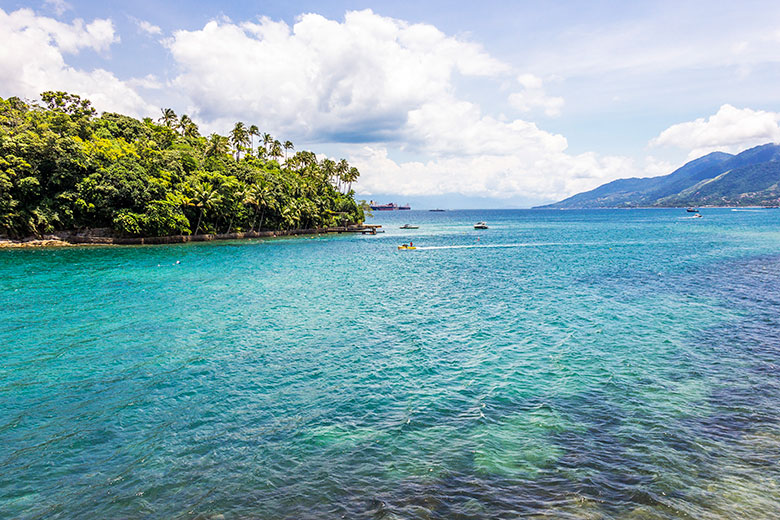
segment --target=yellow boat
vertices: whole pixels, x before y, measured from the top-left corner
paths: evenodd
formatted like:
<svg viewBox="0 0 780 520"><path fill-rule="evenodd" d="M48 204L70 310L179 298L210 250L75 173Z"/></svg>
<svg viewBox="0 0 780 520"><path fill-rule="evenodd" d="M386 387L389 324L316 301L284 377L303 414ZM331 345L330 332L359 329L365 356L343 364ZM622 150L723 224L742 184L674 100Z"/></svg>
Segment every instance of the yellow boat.
<svg viewBox="0 0 780 520"><path fill-rule="evenodd" d="M397 247L400 250L416 250L417 248L415 246L401 245Z"/></svg>

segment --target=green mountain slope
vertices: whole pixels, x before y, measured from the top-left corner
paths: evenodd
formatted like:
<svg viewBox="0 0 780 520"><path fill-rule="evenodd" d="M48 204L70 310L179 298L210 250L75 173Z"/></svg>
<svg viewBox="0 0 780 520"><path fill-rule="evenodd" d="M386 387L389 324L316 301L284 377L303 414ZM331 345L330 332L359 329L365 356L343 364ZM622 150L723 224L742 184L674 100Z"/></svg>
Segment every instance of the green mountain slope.
<svg viewBox="0 0 780 520"><path fill-rule="evenodd" d="M772 161L730 170L714 178L703 181L677 194L660 199L656 205L667 206L679 206L702 205L710 206L727 205L777 205L780 197L780 162Z"/></svg>
<svg viewBox="0 0 780 520"><path fill-rule="evenodd" d="M660 207L714 205L778 205L778 184L780 180L780 145L766 144L745 151L737 155L715 152L690 162L670 174L661 177L621 179L603 185L593 190L578 194L556 203L539 207L556 209L634 207Z"/></svg>

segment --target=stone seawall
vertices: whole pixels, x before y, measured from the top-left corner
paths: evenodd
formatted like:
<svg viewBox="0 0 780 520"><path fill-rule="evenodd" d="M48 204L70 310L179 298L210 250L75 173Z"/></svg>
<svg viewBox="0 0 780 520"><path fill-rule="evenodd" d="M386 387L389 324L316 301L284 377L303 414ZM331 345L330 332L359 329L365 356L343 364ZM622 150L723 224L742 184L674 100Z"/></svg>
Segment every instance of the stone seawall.
<svg viewBox="0 0 780 520"><path fill-rule="evenodd" d="M0 239L0 247L40 247L82 245L142 245L173 244L191 242L201 242L219 240L235 240L257 238L268 238L286 236L311 235L331 233L348 233L361 232L366 229L363 225L358 224L342 227L318 228L305 229L251 232L239 232L220 234L181 235L157 237L126 237L106 236L102 233L82 232L63 232L47 235L41 238L31 238L20 240Z"/></svg>

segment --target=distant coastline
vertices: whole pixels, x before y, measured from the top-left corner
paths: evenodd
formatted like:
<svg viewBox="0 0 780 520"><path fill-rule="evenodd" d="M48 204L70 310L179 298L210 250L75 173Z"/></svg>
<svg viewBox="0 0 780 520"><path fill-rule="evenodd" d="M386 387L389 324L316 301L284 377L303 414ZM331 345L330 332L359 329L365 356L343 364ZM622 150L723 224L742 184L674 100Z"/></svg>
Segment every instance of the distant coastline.
<svg viewBox="0 0 780 520"><path fill-rule="evenodd" d="M586 209L607 208L611 209L653 207L663 208L684 207L774 207L780 205L780 144L768 143L744 151L736 155L720 152L714 152L687 163L670 174L656 177L619 179L602 185L592 190L577 194L555 203L535 207L534 209Z"/></svg>
<svg viewBox="0 0 780 520"><path fill-rule="evenodd" d="M593 210L633 210L642 209L665 210L675 209L684 210L690 207L705 209L780 209L780 206L774 205L694 205L672 206L610 206L588 207L551 207L549 206L541 206L528 208L532 210L549 211L570 211Z"/></svg>

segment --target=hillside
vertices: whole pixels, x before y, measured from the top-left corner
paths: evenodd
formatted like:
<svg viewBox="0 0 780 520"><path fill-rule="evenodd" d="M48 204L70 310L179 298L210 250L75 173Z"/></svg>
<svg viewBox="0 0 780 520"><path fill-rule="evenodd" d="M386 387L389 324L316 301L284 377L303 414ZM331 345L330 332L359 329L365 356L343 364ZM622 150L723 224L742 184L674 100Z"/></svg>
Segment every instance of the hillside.
<svg viewBox="0 0 780 520"><path fill-rule="evenodd" d="M194 122L186 115L179 117L170 109L163 110L159 121L143 120L109 112L98 116L88 100L62 92L45 92L41 103L26 103L18 98L0 99L0 236L21 238L63 231L101 228L121 237L151 237L267 230L281 231L332 226L342 222L362 222L363 210L354 199L351 186L360 173L345 161L319 160L312 151L293 151L292 141L282 143L254 126L238 122L227 137L217 134L202 136Z"/></svg>
<svg viewBox="0 0 780 520"><path fill-rule="evenodd" d="M715 152L690 162L671 173L661 177L620 179L603 185L593 190L578 194L556 203L539 207L549 209L638 207L665 207L686 206L777 205L780 194L780 145L766 144L745 151L737 155Z"/></svg>

